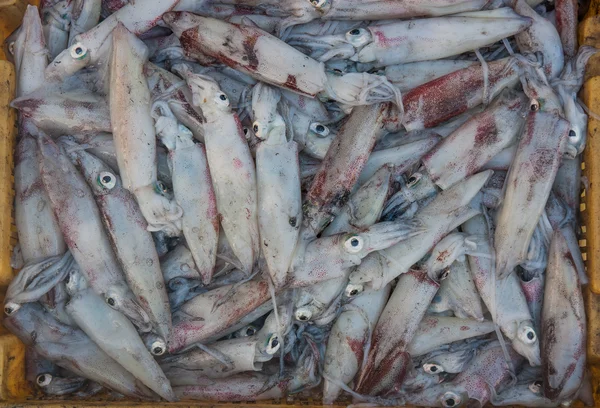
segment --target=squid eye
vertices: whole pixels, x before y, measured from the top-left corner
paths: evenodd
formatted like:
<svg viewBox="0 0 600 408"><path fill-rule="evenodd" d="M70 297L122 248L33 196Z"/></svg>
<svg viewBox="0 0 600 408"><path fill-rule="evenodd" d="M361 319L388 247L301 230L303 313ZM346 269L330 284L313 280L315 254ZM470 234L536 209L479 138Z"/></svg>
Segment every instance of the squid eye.
<svg viewBox="0 0 600 408"><path fill-rule="evenodd" d="M166 186L161 181L157 181L155 186L155 190L158 194L165 195L168 193L168 190Z"/></svg>
<svg viewBox="0 0 600 408"><path fill-rule="evenodd" d="M262 139L264 135L263 136L262 127L258 121L255 121L253 124L252 128L257 138Z"/></svg>
<svg viewBox="0 0 600 408"><path fill-rule="evenodd" d="M370 42L372 39L371 33L367 29L361 28L357 28L351 30L346 33L346 39L352 46L356 47L360 47Z"/></svg>
<svg viewBox="0 0 600 408"><path fill-rule="evenodd" d="M535 394L539 394L541 391L543 385L542 381L538 380L536 381L535 381L528 386L529 390Z"/></svg>
<svg viewBox="0 0 600 408"><path fill-rule="evenodd" d="M111 189L115 187L116 183L116 179L115 175L109 172L101 172L98 177L97 181L99 185L106 188L110 190Z"/></svg>
<svg viewBox="0 0 600 408"><path fill-rule="evenodd" d="M407 187L413 187L417 185L420 181L422 178L422 174L420 173L414 173L414 174L410 176L407 183Z"/></svg>
<svg viewBox="0 0 600 408"><path fill-rule="evenodd" d="M243 132L247 139L249 138L249 129L246 127L244 127L243 130Z"/></svg>
<svg viewBox="0 0 600 408"><path fill-rule="evenodd" d="M316 8L322 8L327 2L327 0L309 0L310 3Z"/></svg>
<svg viewBox="0 0 600 408"><path fill-rule="evenodd" d="M312 317L312 312L306 308L300 308L295 312L295 316L297 320L305 322L310 320Z"/></svg>
<svg viewBox="0 0 600 408"><path fill-rule="evenodd" d="M107 296L106 299L106 303L110 306L114 308L117 304L117 301L115 297L113 296Z"/></svg>
<svg viewBox="0 0 600 408"><path fill-rule="evenodd" d="M85 58L88 52L88 48L81 43L77 43L73 44L70 48L70 54L72 58L79 60Z"/></svg>
<svg viewBox="0 0 600 408"><path fill-rule="evenodd" d="M535 112L539 110L540 106L539 102L535 99L532 99L530 105L530 111Z"/></svg>
<svg viewBox="0 0 600 408"><path fill-rule="evenodd" d="M214 99L215 103L220 106L229 107L230 103L228 98L224 93L220 92L219 91Z"/></svg>
<svg viewBox="0 0 600 408"><path fill-rule="evenodd" d="M256 332L256 328L252 326L249 326L246 330L245 332L246 336L253 336Z"/></svg>
<svg viewBox="0 0 600 408"><path fill-rule="evenodd" d="M447 408L451 408L460 405L461 401L461 398L456 394L452 392L446 392L443 397L442 401L442 405Z"/></svg>
<svg viewBox="0 0 600 408"><path fill-rule="evenodd" d="M39 374L36 379L36 384L37 382L38 386L43 387L48 386L51 382L53 378L53 376L49 374Z"/></svg>
<svg viewBox="0 0 600 408"><path fill-rule="evenodd" d="M164 354L166 350L166 345L163 341L159 340L153 342L150 349L151 353L152 354L156 356L160 356Z"/></svg>
<svg viewBox="0 0 600 408"><path fill-rule="evenodd" d="M537 340L537 336L534 329L532 327L528 326L524 326L520 331L518 335L519 339L525 343L526 344L532 344L536 342Z"/></svg>
<svg viewBox="0 0 600 408"><path fill-rule="evenodd" d="M18 304L13 302L7 302L9 303L5 304L4 310L5 314L9 316L11 315L20 309L21 305Z"/></svg>
<svg viewBox="0 0 600 408"><path fill-rule="evenodd" d="M360 284L351 284L351 283L346 286L345 293L347 297L354 297L358 295L363 292L364 288L364 286Z"/></svg>
<svg viewBox="0 0 600 408"><path fill-rule="evenodd" d="M310 130L316 134L321 137L325 137L329 135L330 131L328 127L323 125L319 123L312 123L310 126Z"/></svg>
<svg viewBox="0 0 600 408"><path fill-rule="evenodd" d="M426 373L431 374L435 374L442 373L445 371L442 366L432 363L425 363L427 364L423 364L423 369Z"/></svg>
<svg viewBox="0 0 600 408"><path fill-rule="evenodd" d="M267 345L266 350L267 354L272 355L276 353L278 351L281 346L278 336L275 332L274 334L272 334L267 343Z"/></svg>
<svg viewBox="0 0 600 408"><path fill-rule="evenodd" d="M344 242L344 246L347 252L352 253L356 253L360 252L363 248L364 244L364 241L362 237L356 235L349 238Z"/></svg>
<svg viewBox="0 0 600 408"><path fill-rule="evenodd" d="M439 277L440 282L441 281L444 280L449 276L450 272L450 267L447 267L443 269Z"/></svg>
<svg viewBox="0 0 600 408"><path fill-rule="evenodd" d="M8 51L9 49L10 54L14 55L15 49L14 51L15 43L13 40L12 42L10 42L8 46Z"/></svg>

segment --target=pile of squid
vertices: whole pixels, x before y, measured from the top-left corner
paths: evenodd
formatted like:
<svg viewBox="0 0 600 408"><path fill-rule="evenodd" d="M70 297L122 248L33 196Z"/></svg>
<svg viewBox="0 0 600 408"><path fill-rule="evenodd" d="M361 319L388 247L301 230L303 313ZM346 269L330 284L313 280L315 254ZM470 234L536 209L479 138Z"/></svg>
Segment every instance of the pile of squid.
<svg viewBox="0 0 600 408"><path fill-rule="evenodd" d="M581 189L581 155L586 143L587 108L577 97L593 47L576 47L577 0L483 0L43 0L40 8L28 6L21 26L3 44L16 69L16 96L10 105L19 112L14 174L14 211L19 242L10 261L17 272L5 296L3 324L27 346L25 377L47 396L188 400L249 401L268 399L322 398L324 405L338 401L372 405L462 406L509 405L556 407L579 399L593 405L586 365L586 321L581 286L588 283L578 243L578 212Z"/></svg>

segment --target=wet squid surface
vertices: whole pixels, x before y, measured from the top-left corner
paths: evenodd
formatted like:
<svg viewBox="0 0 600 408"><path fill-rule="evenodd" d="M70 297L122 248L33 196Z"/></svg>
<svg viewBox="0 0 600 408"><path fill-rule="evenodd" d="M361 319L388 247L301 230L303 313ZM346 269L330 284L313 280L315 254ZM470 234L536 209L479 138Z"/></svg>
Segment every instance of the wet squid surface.
<svg viewBox="0 0 600 408"><path fill-rule="evenodd" d="M108 399L250 401L308 397L376 406L567 406L578 399L593 406L590 381L586 368L586 320L581 287L588 282L578 244L582 154L586 144L587 110L577 98L587 63L596 49L576 46L577 1L360 0L48 0L26 9L21 26L5 40L4 48L17 73L16 96L10 105L18 111L14 210L19 242L10 261L17 274L6 291L3 324L27 346L26 376L38 392L53 399L104 398Z"/></svg>

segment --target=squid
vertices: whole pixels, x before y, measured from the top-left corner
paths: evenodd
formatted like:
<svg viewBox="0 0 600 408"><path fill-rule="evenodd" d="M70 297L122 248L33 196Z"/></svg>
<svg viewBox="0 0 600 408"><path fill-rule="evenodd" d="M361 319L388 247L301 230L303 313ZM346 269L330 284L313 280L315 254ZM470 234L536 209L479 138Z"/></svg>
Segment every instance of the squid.
<svg viewBox="0 0 600 408"><path fill-rule="evenodd" d="M261 240L261 249L266 261L271 278L276 288L283 286L287 280L287 276L297 244L302 223L302 203L300 185L300 173L298 161L298 143L286 140L286 127L282 117L277 113L278 93L267 85L257 84L253 89L252 107L254 120L253 130L257 137L263 140L256 150L256 165L258 196L258 221Z"/></svg>
<svg viewBox="0 0 600 408"><path fill-rule="evenodd" d="M458 70L466 68L474 64L474 61L462 60L453 60L444 59L440 60L435 60L421 61L385 66L385 75L394 85L398 87L401 92L406 92L419 86L443 76L449 74Z"/></svg>
<svg viewBox="0 0 600 408"><path fill-rule="evenodd" d="M363 231L376 223L380 218L385 200L389 193L392 182L392 173L393 169L388 165L383 165L364 183L351 195L348 201L341 211L333 220L322 233L322 236L329 236L345 232L356 233Z"/></svg>
<svg viewBox="0 0 600 408"><path fill-rule="evenodd" d="M168 106L163 106L156 122L157 134L169 151L169 166L171 170L175 200L183 210L182 223L182 231L194 260L194 264L202 279L203 283L207 285L211 282L216 261L219 232L219 219L216 196L213 187L205 149L203 145L194 143L192 132L184 126L178 123Z"/></svg>
<svg viewBox="0 0 600 408"><path fill-rule="evenodd" d="M385 396L398 390L409 368L411 361L407 348L415 334L431 300L439 288L439 284L429 278L425 272L415 270L402 274L388 302L382 312L373 333L373 339L366 363L362 366L356 385L356 391L362 394Z"/></svg>
<svg viewBox="0 0 600 408"><path fill-rule="evenodd" d="M265 303L271 304L268 283L264 280L251 280L240 284L223 286L199 295L183 304L174 315L173 331L168 345L170 353L175 353L197 342L203 342L212 336L219 334L222 338L224 331L234 326L240 319L254 311ZM236 331L240 327L236 327L231 332ZM261 315L255 317L251 322Z"/></svg>
<svg viewBox="0 0 600 408"><path fill-rule="evenodd" d="M304 224L310 234L315 236L325 228L346 203L352 190L356 184L372 150L376 139L383 133L382 127L384 115L389 107L386 103L355 108L343 124L322 162L307 194L304 205Z"/></svg>
<svg viewBox="0 0 600 408"><path fill-rule="evenodd" d="M523 53L540 53L542 56L543 71L547 78L550 79L557 77L562 70L565 62L562 45L561 38L553 24L541 16L527 4L526 0L513 0L515 12L530 19L531 23L529 27L515 36L519 50Z"/></svg>
<svg viewBox="0 0 600 408"><path fill-rule="evenodd" d="M21 139L16 148L14 175L15 179L15 219L23 261L27 264L40 259L60 255L66 251L66 245L56 217L53 212L48 194L44 188L37 158L38 150L37 143L35 139L37 132L30 123L21 123Z"/></svg>
<svg viewBox="0 0 600 408"><path fill-rule="evenodd" d="M440 282L440 289L432 301L430 308L430 312L439 313L451 310L456 317L465 319L470 318L479 321L484 321L483 310L478 292L471 276L469 267L465 260L457 260L447 267L447 271L443 271L448 276Z"/></svg>
<svg viewBox="0 0 600 408"><path fill-rule="evenodd" d="M201 110L193 104L193 98L190 90L180 78L168 71L161 68L154 64L147 62L144 66L144 70L153 103L160 101L166 102L177 120L191 131L195 139L201 142L204 142L203 124L205 120Z"/></svg>
<svg viewBox="0 0 600 408"><path fill-rule="evenodd" d="M324 368L323 404L332 404L337 398L341 391L340 387L337 383L347 384L354 378L362 364L365 356L365 350L369 350L373 330L390 294L390 284L378 291L373 291L353 298L337 318L331 329L326 350Z"/></svg>
<svg viewBox="0 0 600 408"><path fill-rule="evenodd" d="M48 64L48 59L45 38L38 8L34 6L28 5L24 15L21 26L18 30L14 41L9 41L8 54L12 54L15 70L17 74L16 95L18 97L31 93L44 84L44 79L43 70L45 70Z"/></svg>
<svg viewBox="0 0 600 408"><path fill-rule="evenodd" d="M377 169L386 164L393 166L394 175L401 175L421 161L422 157L427 155L437 144L442 138L438 135L434 134L430 134L418 140L406 143L399 146L376 151L371 154L360 175L357 183L361 185L371 177Z"/></svg>
<svg viewBox="0 0 600 408"><path fill-rule="evenodd" d="M100 19L102 0L73 0L71 23L70 27L68 45L73 45L76 41L75 37L90 30L96 26Z"/></svg>
<svg viewBox="0 0 600 408"><path fill-rule="evenodd" d="M68 158L52 140L43 134L38 139L38 159L43 185L48 194L50 205L54 212L68 248L94 291L103 297L110 306L122 312L144 331L149 329L149 318L127 285L107 234L104 229L101 216L89 186Z"/></svg>
<svg viewBox="0 0 600 408"><path fill-rule="evenodd" d="M165 341L169 338L171 327L171 317L165 285L158 257L150 233L147 229L145 220L132 194L123 187L121 180L106 164L67 139L60 138L66 150L72 150L69 154L70 158L86 180L99 208L102 220L123 271L124 276L137 300L148 316L152 325Z"/></svg>
<svg viewBox="0 0 600 408"><path fill-rule="evenodd" d="M187 54L201 60L205 55L249 75L256 79L294 92L313 97L320 93L345 105L360 105L391 101L399 103L399 91L384 77L363 73L352 73L340 76L326 72L323 64L309 57L273 36L255 27L232 24L223 21L184 12L171 12L163 14L163 19L179 38ZM224 43L223 38L230 38Z"/></svg>
<svg viewBox="0 0 600 408"><path fill-rule="evenodd" d="M173 386L195 385L198 376L218 379L228 377L246 371L261 371L264 363L269 362L281 348L282 341L276 327L272 324L274 319L269 320L256 334L244 337L222 340L207 346L207 349L194 349L181 354L164 357L160 363L167 376L171 378L171 382Z"/></svg>
<svg viewBox="0 0 600 408"><path fill-rule="evenodd" d="M90 65L98 64L102 58L106 57L111 35L116 27L121 24L136 36L147 31L156 25L163 13L170 10L177 4L177 0L170 0L158 3L151 0L140 0L142 1L131 2L124 5L93 28L72 38L71 45L56 56L46 70L46 78L61 81L67 77Z"/></svg>
<svg viewBox="0 0 600 408"><path fill-rule="evenodd" d="M62 323L56 320L39 305L35 303L29 303L20 308L17 312L4 319L3 324L25 344L32 347L42 357L70 371L75 374L92 380L106 387L122 394L136 398L149 399L155 399L153 392L127 371L100 348L80 329Z"/></svg>
<svg viewBox="0 0 600 408"><path fill-rule="evenodd" d="M71 24L73 8L73 0L59 0L57 1L47 1L42 3L41 14L43 21L43 30L47 45L50 59L54 59L59 54L68 46L69 33Z"/></svg>
<svg viewBox="0 0 600 408"><path fill-rule="evenodd" d="M108 105L104 98L85 89L78 89L61 92L49 87L40 87L34 91L13 100L10 105L18 110L21 116L26 118L39 128L54 136L74 133L83 134L92 134L102 132L112 132L111 119Z"/></svg>
<svg viewBox="0 0 600 408"><path fill-rule="evenodd" d="M207 122L203 123L207 159L216 199L217 208L221 221L221 225L234 253L241 263L245 272L251 273L259 252L259 233L257 211L257 186L255 166L238 117L231 109L229 99L221 90L217 82L205 75L194 74L183 68L178 71L184 76L192 92L194 105L201 108Z"/></svg>
<svg viewBox="0 0 600 408"><path fill-rule="evenodd" d="M436 146L424 156L422 162L428 176L442 189L446 189L467 177L477 172L488 162L506 148L515 143L524 123L525 110L528 106L525 95L506 88L484 111L473 116Z"/></svg>
<svg viewBox="0 0 600 408"><path fill-rule="evenodd" d="M541 350L543 358L542 371L544 396L554 401L568 401L574 398L583 380L586 364L586 320L583 299L578 274L571 256L569 247L561 231L557 229L552 236L548 266L546 272L546 279L542 312L542 339Z"/></svg>
<svg viewBox="0 0 600 408"><path fill-rule="evenodd" d="M66 310L76 322L78 327L86 333L105 353L109 355L146 386L168 401L175 400L170 384L161 369L140 338L133 324L120 313L107 305L103 300L87 286L87 281L76 269L70 272L67 288L71 297Z"/></svg>
<svg viewBox="0 0 600 408"><path fill-rule="evenodd" d="M497 217L494 241L496 256L496 273L499 279L503 279L511 273L515 266L526 259L528 246L553 184L562 156L575 149L568 142L569 122L562 118L562 112L558 98L551 88L529 73L525 73L525 88L530 98L529 111L524 130L518 146L516 155L507 177L505 196Z"/></svg>
<svg viewBox="0 0 600 408"><path fill-rule="evenodd" d="M494 269L494 250L489 241L490 233L486 218L481 214L463 224L462 229L467 233L481 236L477 249L479 255L467 256L473 279L483 301L490 312L493 320L500 328L502 332L512 343L512 347L515 351L528 359L530 365L538 367L541 363L539 339L531 313L529 309L526 296L522 289L516 274L512 273L502 280L497 279Z"/></svg>
<svg viewBox="0 0 600 408"><path fill-rule="evenodd" d="M372 63L377 67L420 61L434 60L441 59L473 50L519 33L528 28L532 22L530 18L520 16L510 8L502 8L494 10L462 13L458 16L448 16L408 21L400 21L377 25L371 25L365 28L356 28L346 32L346 41L355 48L355 52L351 59L363 63Z"/></svg>
<svg viewBox="0 0 600 408"><path fill-rule="evenodd" d="M180 206L157 192L156 134L149 108L150 94L143 70L143 66L147 59L147 47L120 22L113 31L112 52L110 63L111 90L109 102L112 130L123 187L135 195L141 211L148 224L148 230L153 231L164 230L169 235L177 235L180 230L180 220L183 212Z"/></svg>
<svg viewBox="0 0 600 408"><path fill-rule="evenodd" d="M430 353L434 351L443 345L487 334L493 332L495 328L493 322L487 321L478 321L471 319L466 319L455 317L429 316L425 316L419 325L410 342L407 347L407 352L414 358ZM434 374L435 370L430 373Z"/></svg>
<svg viewBox="0 0 600 408"><path fill-rule="evenodd" d="M200 279L199 271L196 268L193 257L189 249L184 244L180 244L170 251L161 259L160 265L163 273L164 281L168 283L173 279L181 278L190 279Z"/></svg>
<svg viewBox="0 0 600 408"><path fill-rule="evenodd" d="M455 71L419 86L404 94L402 98L404 109L404 116L394 114L387 120L398 122L408 131L434 127L481 104L494 98L505 88L510 87L518 83L521 71L514 56L487 62L487 75L484 75L482 64L477 63L465 68Z"/></svg>
<svg viewBox="0 0 600 408"><path fill-rule="evenodd" d="M471 200L479 191L490 177L492 172L488 170L477 174L452 187L440 193L426 206L415 214L413 218L424 230L418 235L400 242L386 249L381 250L366 258L350 275L350 284L361 285L365 288L377 290L389 283L399 275L406 272L430 250L443 237L459 225L480 212L467 206Z"/></svg>

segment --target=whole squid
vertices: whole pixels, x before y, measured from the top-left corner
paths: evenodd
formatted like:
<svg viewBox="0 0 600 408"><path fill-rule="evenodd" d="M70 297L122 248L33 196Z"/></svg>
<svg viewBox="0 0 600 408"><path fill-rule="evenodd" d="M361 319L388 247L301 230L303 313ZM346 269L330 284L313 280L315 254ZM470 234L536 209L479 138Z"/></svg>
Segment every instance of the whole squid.
<svg viewBox="0 0 600 408"><path fill-rule="evenodd" d="M126 370L101 349L80 329L62 323L56 320L37 303L24 304L16 313L4 319L3 324L23 342L32 347L41 356L78 375L92 380L110 389L131 397L147 399L154 398L152 392L135 377Z"/></svg>
<svg viewBox="0 0 600 408"><path fill-rule="evenodd" d="M355 377L363 362L365 355L365 350L369 350L373 331L379 317L384 308L390 294L390 284L378 291L372 291L356 297L345 307L332 326L327 345L324 366L323 404L332 404L337 398L341 391L340 387L336 382L347 384Z"/></svg>
<svg viewBox="0 0 600 408"><path fill-rule="evenodd" d="M67 245L93 290L104 298L109 305L122 312L140 328L148 329L149 318L127 285L108 236L104 229L101 216L89 186L68 158L52 140L43 134L38 139L38 161L44 187L48 193L50 204L55 214Z"/></svg>
<svg viewBox="0 0 600 408"><path fill-rule="evenodd" d="M169 401L175 400L170 384L161 369L140 338L133 324L119 312L112 309L95 293L88 287L85 277L75 270L70 273L67 288L71 296L67 310L80 328L103 350L144 384L162 397Z"/></svg>
<svg viewBox="0 0 600 408"><path fill-rule="evenodd" d="M430 203L415 214L414 221L418 222L423 231L418 235L400 242L390 248L378 251L365 259L350 275L350 283L377 290L393 280L397 276L406 272L430 250L445 235L464 222L477 214L479 210L471 209L468 205L471 200L479 191L490 177L492 172L488 170L472 176L437 195Z"/></svg>
<svg viewBox="0 0 600 408"><path fill-rule="evenodd" d="M584 377L586 362L586 321L583 301L578 274L567 243L561 231L557 230L553 233L547 270L542 313L542 327L541 350L543 358L542 371L544 396L552 400L568 401L575 397Z"/></svg>
<svg viewBox="0 0 600 408"><path fill-rule="evenodd" d="M247 273L252 271L259 252L259 234L257 214L257 187L255 166L237 114L232 111L228 97L221 91L218 83L210 77L193 73L183 67L179 72L184 76L192 92L194 105L201 108L207 122L203 123L207 159L216 199L221 225L234 253Z"/></svg>
<svg viewBox="0 0 600 408"><path fill-rule="evenodd" d="M79 145L72 143L64 139L60 139L65 145L65 149L70 150L69 156L86 180L96 200L104 225L109 236L114 250L129 286L149 318L153 326L165 341L169 338L171 327L171 313L162 272L151 234L147 229L145 220L132 194L124 188L119 177L111 171L110 167L89 153L81 149Z"/></svg>
<svg viewBox="0 0 600 408"><path fill-rule="evenodd" d="M378 25L371 25L365 28L356 28L346 32L346 40L356 48L356 53L350 59L364 63L373 63L377 66L385 66L403 63L441 59L473 50L516 34L528 28L532 22L530 18L520 16L510 8L501 8L496 10L486 11L478 11L463 13L459 16L447 16L434 18L394 22Z"/></svg>
<svg viewBox="0 0 600 408"><path fill-rule="evenodd" d="M157 134L169 151L169 166L171 171L175 201L183 209L183 215L181 220L183 234L194 260L195 265L205 285L211 282L216 260L219 231L219 218L217 210L217 203L204 146L194 143L192 132L184 126L178 123L168 106L164 106L162 114L156 121Z"/></svg>
<svg viewBox="0 0 600 408"><path fill-rule="evenodd" d="M156 191L157 175L155 131L149 108L150 94L143 70L143 66L147 59L147 47L129 31L123 24L119 23L113 31L112 52L110 63L111 81L110 104L110 114L121 179L124 187L134 194L151 231L164 230L170 235L176 235L180 229L180 220L183 211L179 206Z"/></svg>
<svg viewBox="0 0 600 408"><path fill-rule="evenodd" d="M562 110L557 96L549 86L529 73L525 73L525 89L530 97L530 106L523 133L518 146L516 155L507 177L505 196L497 217L494 243L496 254L496 274L500 280L510 274L515 266L525 260L529 243L549 195L562 157L575 147L568 145L569 122L562 118Z"/></svg>
<svg viewBox="0 0 600 408"><path fill-rule="evenodd" d="M277 38L253 26L236 25L215 19L184 12L171 12L163 14L163 19L179 38L187 54L201 60L207 56L264 82L312 97L321 92L330 98L347 105L361 105L389 101L398 101L399 93L385 77L364 73L352 73L340 76L326 72L323 64L309 57ZM230 38L225 43L222 38Z"/></svg>
<svg viewBox="0 0 600 408"><path fill-rule="evenodd" d="M302 207L297 142L286 140L286 127L282 117L276 112L278 98L275 90L266 85L258 84L254 86L252 107L254 119L253 126L255 134L264 141L256 148L256 165L258 196L258 218L261 248L267 264L268 270L275 287L284 286L297 243L302 222Z"/></svg>

